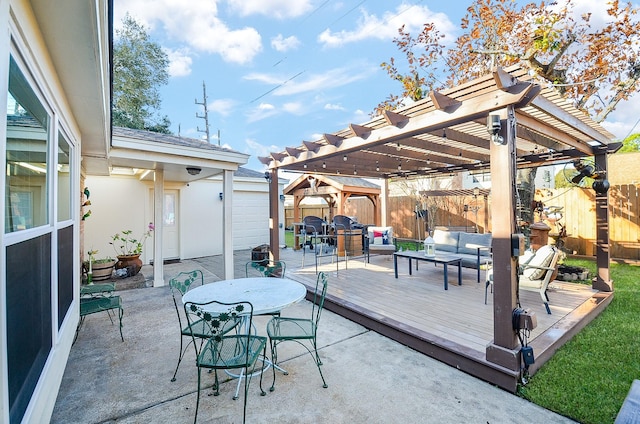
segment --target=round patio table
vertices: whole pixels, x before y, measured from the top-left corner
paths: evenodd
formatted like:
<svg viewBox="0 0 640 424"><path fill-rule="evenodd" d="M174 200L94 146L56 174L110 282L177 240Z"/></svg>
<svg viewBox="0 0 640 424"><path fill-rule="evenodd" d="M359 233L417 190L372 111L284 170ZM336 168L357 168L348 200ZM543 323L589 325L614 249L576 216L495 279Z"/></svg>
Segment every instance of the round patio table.
<svg viewBox="0 0 640 424"><path fill-rule="evenodd" d="M220 281L199 286L185 293L182 298L183 304L187 302L204 303L215 301L227 303L241 302L250 302L253 307L253 315L265 314L279 311L304 299L307 291L306 287L302 284L286 278L262 277L243 278ZM236 374L226 371L228 375L239 379L234 398L238 398L241 380L244 376L243 372ZM262 358L264 365L259 372L263 372L270 366L274 366L286 374L286 371L272 363L268 358ZM205 305L202 309L215 313L226 312L226 310L215 310L213 304L209 308Z"/></svg>
<svg viewBox="0 0 640 424"><path fill-rule="evenodd" d="M253 305L253 314L257 315L275 312L279 311L304 299L307 291L303 284L286 278L262 277L242 278L220 281L199 286L185 293L182 299L183 304L187 302L202 303L214 301L229 303L244 301L249 302ZM211 312L222 312L220 311L208 310Z"/></svg>

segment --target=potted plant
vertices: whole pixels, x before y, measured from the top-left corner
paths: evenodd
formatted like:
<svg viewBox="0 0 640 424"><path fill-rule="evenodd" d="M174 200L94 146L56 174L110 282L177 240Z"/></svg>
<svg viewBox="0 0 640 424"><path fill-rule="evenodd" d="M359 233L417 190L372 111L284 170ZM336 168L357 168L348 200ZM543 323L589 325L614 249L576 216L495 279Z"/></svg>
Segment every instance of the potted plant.
<svg viewBox="0 0 640 424"><path fill-rule="evenodd" d="M89 259L83 262L83 267L87 275L87 283L91 284L96 281L102 281L110 279L115 265L117 261L109 257L97 259L95 259L95 255L99 252L96 250L88 251Z"/></svg>
<svg viewBox="0 0 640 424"><path fill-rule="evenodd" d="M154 229L153 223L149 223L147 229L140 238L134 238L132 230L125 230L112 236L112 240L110 243L115 250L118 261L115 265L116 270L126 268L128 272L128 276L136 275L140 270L142 266L142 262L139 257L142 253L143 246L146 240L151 234Z"/></svg>

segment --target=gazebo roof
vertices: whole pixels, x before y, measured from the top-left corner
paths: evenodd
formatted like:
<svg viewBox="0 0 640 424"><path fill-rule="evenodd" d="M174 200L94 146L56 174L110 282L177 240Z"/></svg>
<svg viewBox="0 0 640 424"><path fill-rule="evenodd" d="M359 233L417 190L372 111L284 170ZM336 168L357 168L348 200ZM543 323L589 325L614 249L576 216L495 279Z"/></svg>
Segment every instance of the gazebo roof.
<svg viewBox="0 0 640 424"><path fill-rule="evenodd" d="M271 169L277 168L292 171L379 178L406 177L417 175L439 175L456 173L464 170L479 171L489 169L491 137L487 129L488 115L503 113L508 106L514 106L516 117L516 151L518 167L528 167L568 161L573 158L615 151L620 143L611 143L614 136L563 98L551 87L543 87L532 81L526 70L517 66L505 69L498 68L491 74L456 87L437 92L431 92L428 98L394 111L388 111L364 124L350 124L347 129L325 135L317 141L304 141L299 147L291 147L259 159Z"/></svg>
<svg viewBox="0 0 640 424"><path fill-rule="evenodd" d="M284 188L284 194L289 195L293 195L303 189L305 196L320 195L324 195L337 192L348 193L351 195L379 195L381 191L380 186L361 178L352 177L303 174ZM312 185L312 180L316 180Z"/></svg>

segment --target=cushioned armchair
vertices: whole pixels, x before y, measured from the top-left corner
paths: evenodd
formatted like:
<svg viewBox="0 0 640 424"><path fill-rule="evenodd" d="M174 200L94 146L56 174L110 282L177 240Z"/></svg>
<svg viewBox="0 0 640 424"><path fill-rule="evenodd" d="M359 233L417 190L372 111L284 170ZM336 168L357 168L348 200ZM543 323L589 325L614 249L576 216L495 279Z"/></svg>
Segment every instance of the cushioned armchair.
<svg viewBox="0 0 640 424"><path fill-rule="evenodd" d="M529 251L519 258L519 288L525 290L530 290L537 291L540 295L543 303L548 314L551 314L547 292L548 286L557 270L557 266L560 253L558 249L550 245L544 245L534 253ZM489 268L486 275L485 298L485 305L487 302L487 293L488 289L493 283L493 269Z"/></svg>
<svg viewBox="0 0 640 424"><path fill-rule="evenodd" d="M367 228L367 241L366 245L367 259L367 263L369 260L370 254L381 254L392 255L396 250L393 233L393 227L379 227L371 226Z"/></svg>

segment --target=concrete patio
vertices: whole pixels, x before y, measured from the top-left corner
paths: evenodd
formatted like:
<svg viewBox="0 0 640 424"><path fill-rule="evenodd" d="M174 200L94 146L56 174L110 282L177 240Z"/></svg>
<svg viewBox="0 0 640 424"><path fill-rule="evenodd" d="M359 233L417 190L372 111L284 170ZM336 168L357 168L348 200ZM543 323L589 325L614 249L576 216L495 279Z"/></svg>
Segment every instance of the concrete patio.
<svg viewBox="0 0 640 424"><path fill-rule="evenodd" d="M410 349L326 310L322 317L318 338L324 373L329 387L324 389L315 365L306 351L294 344L283 345L279 352L280 363L289 371L288 375L276 374L276 391L268 392L272 377L271 370L264 374L267 396L259 396L259 378L252 379L247 408L247 423L380 423L384 422L459 423L568 423L572 421ZM170 381L176 364L179 346L177 321L169 288L142 288L119 291L125 309L123 334L126 341L121 342L117 326L110 323L107 314L96 314L87 318L72 349L51 421L55 423L185 423L193 421L197 388L197 373L192 360L193 352L188 350L174 383ZM202 396L198 421L202 423L239 423L242 417L242 399L232 400L236 379L222 384L220 397ZM220 257L206 257L164 265L165 281L181 270L202 269L207 283L222 279L216 272L222 269ZM293 273L300 260L300 253L284 248L280 256L288 265L287 274ZM308 316L310 304L304 301L283 311L286 316ZM250 257L250 251L240 251L235 254L236 276L244 276L244 264ZM257 331L263 333L268 317L256 317ZM151 266L144 266L142 272L146 276L152 276ZM213 376L205 375L206 384L213 384Z"/></svg>

